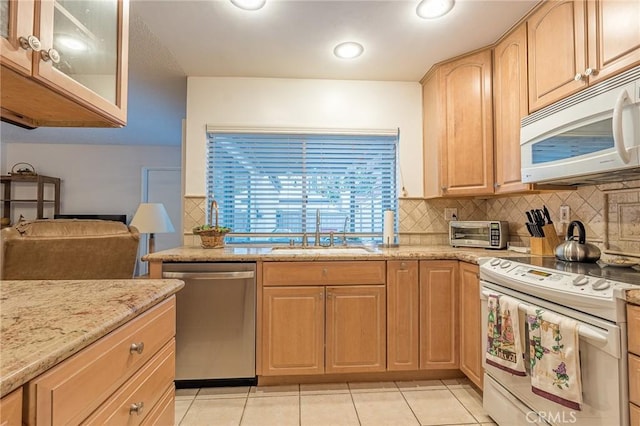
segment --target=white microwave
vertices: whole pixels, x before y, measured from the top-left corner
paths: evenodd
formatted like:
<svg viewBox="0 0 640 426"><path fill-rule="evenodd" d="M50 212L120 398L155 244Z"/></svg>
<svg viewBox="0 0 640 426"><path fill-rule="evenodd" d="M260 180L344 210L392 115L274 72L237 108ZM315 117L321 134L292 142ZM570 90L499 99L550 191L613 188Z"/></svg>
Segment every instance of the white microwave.
<svg viewBox="0 0 640 426"><path fill-rule="evenodd" d="M640 65L540 110L524 118L521 124L521 153L522 183L547 183L567 185L591 184L640 179Z"/></svg>

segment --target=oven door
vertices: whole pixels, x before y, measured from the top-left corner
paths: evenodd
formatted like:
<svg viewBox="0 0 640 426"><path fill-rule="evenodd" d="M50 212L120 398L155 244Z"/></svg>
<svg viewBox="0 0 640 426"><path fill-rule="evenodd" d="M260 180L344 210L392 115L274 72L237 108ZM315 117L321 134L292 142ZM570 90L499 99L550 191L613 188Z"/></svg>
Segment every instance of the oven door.
<svg viewBox="0 0 640 426"><path fill-rule="evenodd" d="M580 326L579 351L581 370L583 403L580 411L570 409L534 394L531 390L530 376L516 376L487 364L483 359L485 373L493 384L484 391L484 409L495 419L505 425L532 423L532 419L543 419L551 425L572 424L591 426L598 425L603 426L628 425L628 409L626 361L622 354L626 345L621 338L621 333L626 333L625 324L618 325L602 320L493 284L481 280L481 294L483 353L486 353L487 339L487 295L492 294L501 295L505 294L515 298L523 305L519 312L520 330L524 346L524 329L526 322L524 316L526 305L534 305L578 321ZM509 399L503 396L507 394L513 396L520 405L516 411L516 404L509 405Z"/></svg>

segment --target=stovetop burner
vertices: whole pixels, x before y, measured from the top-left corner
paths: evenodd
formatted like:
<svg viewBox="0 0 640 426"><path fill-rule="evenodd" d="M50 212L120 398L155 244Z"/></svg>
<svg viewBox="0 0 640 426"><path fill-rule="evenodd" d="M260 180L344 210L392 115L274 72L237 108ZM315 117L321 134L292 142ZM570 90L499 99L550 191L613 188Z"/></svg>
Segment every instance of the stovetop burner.
<svg viewBox="0 0 640 426"><path fill-rule="evenodd" d="M571 273L592 276L634 285L640 285L640 272L638 269L629 267L623 268L624 267L607 266L603 264L595 263L571 262L562 261L553 256L522 256L518 257L508 257L503 258L517 262Z"/></svg>

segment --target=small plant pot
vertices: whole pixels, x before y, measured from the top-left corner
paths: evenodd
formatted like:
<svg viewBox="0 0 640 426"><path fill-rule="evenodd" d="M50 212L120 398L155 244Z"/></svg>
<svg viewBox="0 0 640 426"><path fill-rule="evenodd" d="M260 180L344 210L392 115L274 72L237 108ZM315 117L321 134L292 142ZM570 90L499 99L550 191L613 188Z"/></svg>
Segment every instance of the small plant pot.
<svg viewBox="0 0 640 426"><path fill-rule="evenodd" d="M200 236L201 240L201 248L223 248L225 243L225 237L228 232L220 232L212 230L197 231L196 234Z"/></svg>

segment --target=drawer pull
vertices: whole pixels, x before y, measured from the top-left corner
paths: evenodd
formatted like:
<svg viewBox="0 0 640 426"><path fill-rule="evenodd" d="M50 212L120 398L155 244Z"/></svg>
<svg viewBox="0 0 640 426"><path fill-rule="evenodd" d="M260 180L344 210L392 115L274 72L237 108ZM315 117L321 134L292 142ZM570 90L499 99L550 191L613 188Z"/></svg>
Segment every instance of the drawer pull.
<svg viewBox="0 0 640 426"><path fill-rule="evenodd" d="M135 413L139 416L140 415L142 415L143 411L144 403L142 402L137 402L139 403L134 403L130 405L129 413L131 416L134 412Z"/></svg>
<svg viewBox="0 0 640 426"><path fill-rule="evenodd" d="M139 342L141 343L132 343L130 347L130 353L134 353L142 354L144 349L144 342Z"/></svg>

